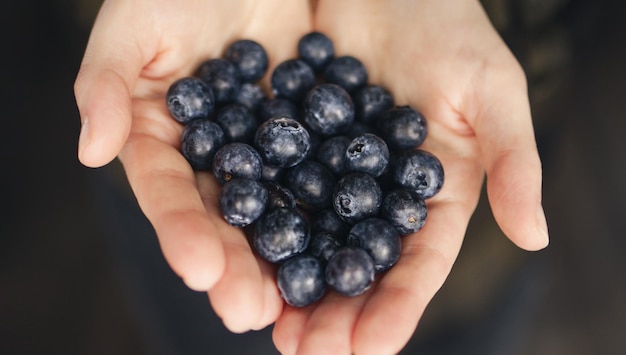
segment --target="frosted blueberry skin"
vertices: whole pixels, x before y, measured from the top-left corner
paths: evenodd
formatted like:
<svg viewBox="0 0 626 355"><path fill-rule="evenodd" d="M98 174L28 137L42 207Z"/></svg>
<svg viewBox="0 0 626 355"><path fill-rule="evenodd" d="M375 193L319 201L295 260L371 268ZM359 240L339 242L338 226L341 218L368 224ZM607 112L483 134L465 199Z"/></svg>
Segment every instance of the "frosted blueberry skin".
<svg viewBox="0 0 626 355"><path fill-rule="evenodd" d="M293 193L296 198L297 204L306 210L313 210L330 207L332 200L334 187L336 183L334 175L325 167L322 164L312 160L304 160L304 161L288 170L285 177L285 184Z"/></svg>
<svg viewBox="0 0 626 355"><path fill-rule="evenodd" d="M303 215L297 209L287 208L275 208L264 213L257 221L255 225L255 230L252 240L253 247L262 258L270 262L275 263L281 262L295 255L303 252L308 246L310 237L308 224Z"/></svg>
<svg viewBox="0 0 626 355"><path fill-rule="evenodd" d="M327 284L340 294L351 297L357 296L365 292L370 286L374 279L375 275L374 263L372 259L366 251L360 248L352 246L344 246L337 250L328 261L325 270L325 279Z"/></svg>
<svg viewBox="0 0 626 355"><path fill-rule="evenodd" d="M288 59L277 66L272 73L271 78L271 87L275 96L285 98L298 105L307 93L316 83L315 75L310 66L300 59Z"/></svg>
<svg viewBox="0 0 626 355"><path fill-rule="evenodd" d="M303 307L311 304L317 301L323 297L326 291L326 286L324 278L323 266L321 262L313 256L305 254L299 254L287 260L278 268L277 275L277 284L283 299L290 305L296 307Z"/></svg>
<svg viewBox="0 0 626 355"><path fill-rule="evenodd" d="M257 120L254 114L246 107L240 104L232 103L234 104L229 104L219 109L215 117L215 121L223 130L227 142L235 142L252 143L254 135L258 126Z"/></svg>
<svg viewBox="0 0 626 355"><path fill-rule="evenodd" d="M437 194L443 186L444 180L444 170L442 165L438 158L432 154L423 150L416 149L408 151L399 156L393 169L393 181L398 186L410 189L416 192L421 198L426 199L430 198Z"/></svg>
<svg viewBox="0 0 626 355"><path fill-rule="evenodd" d="M406 235L417 232L423 228L427 217L427 207L424 200L415 192L411 190L402 188L391 191L385 196L382 203L380 212L381 216L391 223L398 231L402 235Z"/></svg>
<svg viewBox="0 0 626 355"><path fill-rule="evenodd" d="M332 62L329 63L324 72L324 82L335 84L340 86L350 93L355 92L366 85L368 81L368 75L367 70L363 63L355 57L349 56L336 57Z"/></svg>
<svg viewBox="0 0 626 355"><path fill-rule="evenodd" d="M306 62L313 69L315 73L321 73L330 62L334 59L335 53L334 45L331 39L324 34L319 32L312 32L302 36L298 43L297 47L299 58Z"/></svg>
<svg viewBox="0 0 626 355"><path fill-rule="evenodd" d="M264 162L262 172L261 181L270 182L280 183L284 177L286 170L287 169L281 168Z"/></svg>
<svg viewBox="0 0 626 355"><path fill-rule="evenodd" d="M177 80L170 85L166 94L166 105L172 117L179 123L186 124L194 120L199 119L208 118L214 112L215 106L215 98L212 90L202 80L192 77L186 77Z"/></svg>
<svg viewBox="0 0 626 355"><path fill-rule="evenodd" d="M356 172L346 175L338 181L333 197L333 206L335 211L340 218L349 223L353 224L365 218L375 216L379 211L383 197L381 189L376 180L371 176L365 173Z"/></svg>
<svg viewBox="0 0 626 355"><path fill-rule="evenodd" d="M386 141L389 146L396 150L403 150L416 148L420 146L426 138L428 131L427 121L422 114L409 106L400 106L387 111L377 120L376 127L378 132Z"/></svg>
<svg viewBox="0 0 626 355"><path fill-rule="evenodd" d="M217 151L213 160L213 172L219 183L223 184L232 179L237 178L242 178L250 180L260 180L262 173L262 159L258 152L251 146L247 144L235 142L226 144Z"/></svg>
<svg viewBox="0 0 626 355"><path fill-rule="evenodd" d="M337 85L326 83L317 85L308 92L303 102L303 120L312 131L323 136L330 136L343 133L350 127L354 120L354 108L352 100L349 94L344 89Z"/></svg>
<svg viewBox="0 0 626 355"><path fill-rule="evenodd" d="M282 98L274 98L265 100L260 103L257 109L257 115L260 121L263 122L268 120L271 118L285 118L298 119L298 110L295 104L290 101L286 99Z"/></svg>
<svg viewBox="0 0 626 355"><path fill-rule="evenodd" d="M351 142L351 139L345 136L335 136L325 140L325 141L321 143L316 152L316 160L321 163L337 176L344 176L347 172L347 164L346 151Z"/></svg>
<svg viewBox="0 0 626 355"><path fill-rule="evenodd" d="M379 177L387 168L389 162L390 156L389 150L384 140L376 135L371 133L365 133L354 138L348 147L345 152L347 169L351 172L361 172L366 173L375 177Z"/></svg>
<svg viewBox="0 0 626 355"><path fill-rule="evenodd" d="M324 264L326 264L330 258L343 244L339 239L339 238L332 234L327 232L322 232L318 233L312 233L310 241L306 253L314 256L318 258Z"/></svg>
<svg viewBox="0 0 626 355"><path fill-rule="evenodd" d="M242 82L255 82L262 78L268 67L268 57L264 48L258 43L252 40L242 39L234 42L226 49L225 58L231 62L239 71Z"/></svg>
<svg viewBox="0 0 626 355"><path fill-rule="evenodd" d="M400 235L391 223L381 218L369 218L359 222L353 226L349 233L347 240L347 244L353 246L358 247L366 251L373 259L375 272L382 272L391 268L399 260L401 249L401 240Z"/></svg>
<svg viewBox="0 0 626 355"><path fill-rule="evenodd" d="M263 101L267 100L267 96L263 89L260 85L253 83L243 83L241 87L239 92L234 100L234 102L245 106L249 109L254 113L256 112L260 105Z"/></svg>
<svg viewBox="0 0 626 355"><path fill-rule="evenodd" d="M213 91L217 105L222 105L235 100L241 88L241 78L239 73L235 66L232 63L225 59L219 58L214 58L204 61L199 67L196 76L203 80Z"/></svg>
<svg viewBox="0 0 626 355"><path fill-rule="evenodd" d="M221 212L225 220L231 225L239 227L244 227L251 224L264 214L268 200L268 192L264 186L259 182L245 179L232 179L224 184L220 192L219 203Z"/></svg>
<svg viewBox="0 0 626 355"><path fill-rule="evenodd" d="M351 226L340 218L332 208L330 209L324 209L319 211L311 216L310 225L311 231L314 235L323 232L331 234L337 237L337 239L344 243Z"/></svg>
<svg viewBox="0 0 626 355"><path fill-rule="evenodd" d="M206 119L199 119L191 122L186 125L181 135L181 153L189 163L194 170L201 171L211 171L213 159L216 153L225 143L226 139L221 127L215 123Z"/></svg>
<svg viewBox="0 0 626 355"><path fill-rule="evenodd" d="M265 162L281 168L286 168L294 166L303 161L307 156L311 148L311 139L309 134L302 124L293 119L287 118L272 118L262 123L258 128L255 134L254 144L262 156Z"/></svg>
<svg viewBox="0 0 626 355"><path fill-rule="evenodd" d="M360 122L368 124L374 123L378 117L388 110L394 108L394 100L392 94L385 88L379 85L372 84L364 87L356 92L353 97L355 109L355 118Z"/></svg>
<svg viewBox="0 0 626 355"><path fill-rule="evenodd" d="M277 183L273 182L265 182L264 185L268 192L268 209L279 208L296 208L296 201L295 197L291 191L287 188Z"/></svg>

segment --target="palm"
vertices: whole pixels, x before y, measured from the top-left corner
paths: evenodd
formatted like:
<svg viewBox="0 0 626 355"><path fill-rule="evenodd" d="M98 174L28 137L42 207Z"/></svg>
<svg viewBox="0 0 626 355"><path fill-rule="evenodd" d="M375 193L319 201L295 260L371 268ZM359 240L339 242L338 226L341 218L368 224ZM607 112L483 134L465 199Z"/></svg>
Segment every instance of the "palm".
<svg viewBox="0 0 626 355"><path fill-rule="evenodd" d="M438 195L428 202L428 219L424 229L403 239L402 255L397 265L377 280L378 284L364 295L352 299L330 294L317 305L303 309L286 307L274 330L274 338L279 348L286 353L313 353L315 349L333 349L336 353L385 354L399 351L412 334L425 307L445 280L458 254L469 219L477 204L485 170L490 168L490 158L486 148L491 132L481 127L489 118L489 100L499 100L498 91L500 82L487 75L491 74L516 75L516 62L485 19L479 7L469 8L479 14L464 12L448 14L447 22L440 17L429 21L427 14L419 18L412 15L421 11L394 12L393 6L380 2L370 6L345 2L327 2L321 1L316 14L316 28L332 37L340 55L352 55L365 62L372 82L381 84L393 91L397 104L408 104L420 110L429 121L429 135L422 148L432 152L441 159L446 175L444 187ZM514 89L509 94L524 94L523 79L505 82ZM514 232L510 237L519 244L524 245ZM511 227L504 223L505 232Z"/></svg>

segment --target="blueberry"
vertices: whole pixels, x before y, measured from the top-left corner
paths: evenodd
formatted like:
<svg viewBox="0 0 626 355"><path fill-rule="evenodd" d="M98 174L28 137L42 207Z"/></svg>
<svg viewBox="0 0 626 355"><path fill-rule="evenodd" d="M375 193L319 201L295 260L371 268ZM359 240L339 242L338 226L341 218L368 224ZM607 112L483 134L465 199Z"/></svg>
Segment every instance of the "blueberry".
<svg viewBox="0 0 626 355"><path fill-rule="evenodd" d="M311 216L310 227L312 233L316 234L324 232L329 233L337 237L340 241L344 241L350 229L350 225L341 219L333 209L322 209Z"/></svg>
<svg viewBox="0 0 626 355"><path fill-rule="evenodd" d="M299 122L289 118L272 118L262 123L257 130L254 140L255 145L267 163L283 168L291 167L298 164L306 158L311 148L310 136L308 132Z"/></svg>
<svg viewBox="0 0 626 355"><path fill-rule="evenodd" d="M372 133L376 134L376 130L375 129L372 125L368 124L358 121L355 120L345 134L348 137L352 139L356 137L365 133Z"/></svg>
<svg viewBox="0 0 626 355"><path fill-rule="evenodd" d="M374 263L372 259L366 251L360 248L351 246L344 246L335 252L328 261L325 270L325 277L326 283L339 293L343 295L352 297L357 296L365 292L370 286L374 279L375 274Z"/></svg>
<svg viewBox="0 0 626 355"><path fill-rule="evenodd" d="M359 90L354 95L355 119L361 122L370 124L375 122L378 117L388 110L394 108L394 100L392 94L385 88L379 85L372 84L366 86Z"/></svg>
<svg viewBox="0 0 626 355"><path fill-rule="evenodd" d="M213 171L219 183L222 184L234 178L244 178L250 180L259 180L262 174L262 159L258 152L251 146L247 144L235 142L226 144L216 152L213 162Z"/></svg>
<svg viewBox="0 0 626 355"><path fill-rule="evenodd" d="M333 197L333 206L337 214L346 222L353 224L364 218L375 216L379 211L382 200L382 192L376 180L371 176L365 173L356 172L346 175L338 181Z"/></svg>
<svg viewBox="0 0 626 355"><path fill-rule="evenodd" d="M227 49L225 53L225 58L231 62L239 70L242 82L255 82L262 78L268 67L268 57L264 48L258 43L252 40L244 39L233 42Z"/></svg>
<svg viewBox="0 0 626 355"><path fill-rule="evenodd" d="M268 199L268 192L262 184L256 181L244 179L232 179L224 184L220 192L219 203L222 214L224 218L229 224L239 227L243 227L251 224L259 218L264 212L266 208Z"/></svg>
<svg viewBox="0 0 626 355"><path fill-rule="evenodd" d="M312 131L323 136L329 136L339 134L347 130L354 120L354 109L352 100L350 96L344 89L337 85L326 83L317 85L308 92L303 103L304 121Z"/></svg>
<svg viewBox="0 0 626 355"><path fill-rule="evenodd" d="M326 289L325 278L321 262L314 256L303 254L299 254L285 261L279 268L277 274L277 284L282 298L290 305L296 307L303 307L311 304L319 300L324 296Z"/></svg>
<svg viewBox="0 0 626 355"><path fill-rule="evenodd" d="M407 235L421 230L425 223L427 215L427 208L425 202L417 193L412 190L402 188L391 191L384 198L381 207L381 216L392 223L401 235Z"/></svg>
<svg viewBox="0 0 626 355"><path fill-rule="evenodd" d="M278 183L281 182L285 174L286 169L278 167L272 164L264 163L263 166L261 180L268 182L274 182Z"/></svg>
<svg viewBox="0 0 626 355"><path fill-rule="evenodd" d="M324 82L336 84L340 86L350 93L354 92L366 85L368 81L368 75L367 70L361 61L351 56L342 56L336 58L328 64L324 72Z"/></svg>
<svg viewBox="0 0 626 355"><path fill-rule="evenodd" d="M221 128L215 123L206 119L199 119L191 122L186 125L181 135L181 153L191 165L194 170L211 170L214 156L219 149L225 144L225 136Z"/></svg>
<svg viewBox="0 0 626 355"><path fill-rule="evenodd" d="M241 78L239 73L235 66L230 62L224 59L218 58L215 58L204 61L198 68L197 76L205 82L212 90L218 105L222 105L233 101L237 96L241 87Z"/></svg>
<svg viewBox="0 0 626 355"><path fill-rule="evenodd" d="M262 122L269 120L271 118L285 118L298 119L298 110L296 106L290 101L286 99L282 98L272 98L274 99L263 100L259 105L257 111L258 118Z"/></svg>
<svg viewBox="0 0 626 355"><path fill-rule="evenodd" d="M324 140L316 151L316 160L324 165L337 176L344 176L347 172L346 155L346 151L352 140L345 136L335 136Z"/></svg>
<svg viewBox="0 0 626 355"><path fill-rule="evenodd" d="M393 170L393 180L398 186L414 190L421 198L426 199L432 197L439 192L443 185L444 181L444 172L442 164L437 157L430 153L420 149L404 152L398 159Z"/></svg>
<svg viewBox="0 0 626 355"><path fill-rule="evenodd" d="M298 42L297 47L299 58L306 62L317 73L321 73L326 66L333 60L335 53L334 45L330 39L322 33L318 32L312 32L303 36Z"/></svg>
<svg viewBox="0 0 626 355"><path fill-rule="evenodd" d="M400 235L391 223L381 218L369 218L359 222L353 226L349 233L346 244L361 248L371 256L374 263L374 269L378 272L386 271L392 267L399 259L401 250L401 240Z"/></svg>
<svg viewBox="0 0 626 355"><path fill-rule="evenodd" d="M277 183L273 182L265 182L264 185L268 192L268 209L279 208L296 208L296 201L295 197L291 191L287 188Z"/></svg>
<svg viewBox="0 0 626 355"><path fill-rule="evenodd" d="M262 258L273 263L281 262L295 255L303 252L308 246L310 237L308 224L303 215L297 209L285 208L276 208L268 211L259 218L255 226L255 230L252 240L253 247Z"/></svg>
<svg viewBox="0 0 626 355"><path fill-rule="evenodd" d="M312 234L306 253L314 256L318 258L325 264L327 263L330 258L339 248L343 246L341 242L337 237L330 233L324 232L319 232L321 233Z"/></svg>
<svg viewBox="0 0 626 355"><path fill-rule="evenodd" d="M297 104L299 104L309 90L315 85L316 81L315 75L310 66L300 59L289 59L279 64L272 73L271 82L272 91L276 97L283 97Z"/></svg>
<svg viewBox="0 0 626 355"><path fill-rule="evenodd" d="M254 113L255 113L263 101L267 100L267 96L263 89L260 85L253 83L243 83L237 96L235 97L234 102L245 106L249 109Z"/></svg>
<svg viewBox="0 0 626 355"><path fill-rule="evenodd" d="M423 115L409 106L400 106L387 111L378 119L376 126L381 135L392 148L399 150L413 149L421 145L424 141L427 135L428 130L427 123Z"/></svg>
<svg viewBox="0 0 626 355"><path fill-rule="evenodd" d="M310 160L304 160L303 162L289 169L286 174L285 179L285 184L293 193L296 198L297 203L306 210L310 210L330 207L332 200L333 191L336 181L333 175L328 169L318 162Z"/></svg>
<svg viewBox="0 0 626 355"><path fill-rule="evenodd" d="M166 103L171 116L177 121L183 124L186 124L196 119L207 118L213 113L215 105L215 100L213 92L204 82L196 78L190 77L186 77L177 80L170 85L166 94Z"/></svg>
<svg viewBox="0 0 626 355"><path fill-rule="evenodd" d="M227 142L236 142L251 143L258 126L257 120L254 114L246 107L240 104L233 103L223 107L216 113L215 122L221 127L224 132Z"/></svg>
<svg viewBox="0 0 626 355"><path fill-rule="evenodd" d="M376 135L368 132L354 138L348 147L345 152L348 171L355 172L363 172L376 177L380 176L385 170L389 162L390 153L384 140Z"/></svg>

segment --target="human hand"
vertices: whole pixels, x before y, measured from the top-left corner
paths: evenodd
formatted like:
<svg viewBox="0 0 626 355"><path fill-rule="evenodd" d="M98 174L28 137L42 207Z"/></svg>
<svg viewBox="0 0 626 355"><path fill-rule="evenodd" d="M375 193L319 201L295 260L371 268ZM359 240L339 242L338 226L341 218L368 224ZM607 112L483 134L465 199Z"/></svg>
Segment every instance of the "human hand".
<svg viewBox="0 0 626 355"><path fill-rule="evenodd" d="M541 201L541 166L535 143L525 78L520 66L491 25L477 0L368 1L354 0L335 1L320 0L316 8L315 28L332 38L338 54L352 55L362 60L368 69L371 82L382 84L393 93L398 104L410 104L424 114L429 124L429 135L422 148L435 154L442 161L446 174L444 186L437 196L428 201L428 217L425 227L418 233L403 238L402 257L367 293L350 299L331 292L317 304L300 309L286 306L274 329L274 343L283 354L393 354L401 350L412 335L425 308L446 279L457 256L470 218L478 201L485 171L489 200L495 219L505 234L519 247L529 250L543 249L549 242Z"/></svg>
<svg viewBox="0 0 626 355"><path fill-rule="evenodd" d="M255 1L185 0L177 1L143 0L133 1L111 0L105 1L96 20L75 85L75 94L83 126L79 142L79 160L86 165L94 168L106 164L119 155L139 205L154 227L164 255L172 268L191 289L208 292L213 308L230 330L237 332L262 328L273 322L282 311L282 302L275 284L273 272L267 264L255 258L241 230L226 224L217 207L218 184L209 173L194 173L179 151L182 126L171 118L165 104L165 92L174 80L191 74L203 60L221 56L226 45L240 38L254 39L266 48L270 61L270 68L283 60L294 56L297 40L311 29L310 4L306 1Z"/></svg>

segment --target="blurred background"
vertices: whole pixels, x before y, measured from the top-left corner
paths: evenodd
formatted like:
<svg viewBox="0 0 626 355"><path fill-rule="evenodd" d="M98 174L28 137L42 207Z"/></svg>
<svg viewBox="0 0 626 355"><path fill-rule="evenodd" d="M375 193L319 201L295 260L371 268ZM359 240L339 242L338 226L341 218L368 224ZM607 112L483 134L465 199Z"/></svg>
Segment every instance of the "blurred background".
<svg viewBox="0 0 626 355"><path fill-rule="evenodd" d="M271 341L271 328L242 335L229 334L212 312L205 294L189 291L164 262L153 233L131 195L118 162L96 170L81 166L75 157L79 124L72 86L100 1L92 0L2 1L0 15L3 53L0 57L2 73L1 188L0 243L0 354L276 354ZM404 354L621 354L626 348L626 145L626 3L621 1L542 0L484 0L484 4L495 25L526 69L539 147L544 167L544 203L551 234L551 246L535 254L516 249L499 231L483 199L471 223L461 254L448 280L433 301Z"/></svg>

